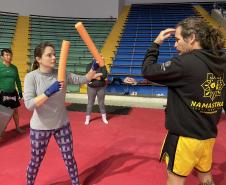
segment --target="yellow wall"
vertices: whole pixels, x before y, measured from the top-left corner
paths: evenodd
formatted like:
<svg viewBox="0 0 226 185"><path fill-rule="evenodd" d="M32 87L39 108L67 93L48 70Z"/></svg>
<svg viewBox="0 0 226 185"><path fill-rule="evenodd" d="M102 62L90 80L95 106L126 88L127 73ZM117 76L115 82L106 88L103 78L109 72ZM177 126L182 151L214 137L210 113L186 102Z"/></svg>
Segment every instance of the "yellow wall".
<svg viewBox="0 0 226 185"><path fill-rule="evenodd" d="M15 33L12 44L12 48L13 56L12 63L16 65L18 69L20 78L22 83L22 87L23 87L24 79L28 69L28 59L29 35L29 17L27 16L19 16L18 19L16 27Z"/></svg>

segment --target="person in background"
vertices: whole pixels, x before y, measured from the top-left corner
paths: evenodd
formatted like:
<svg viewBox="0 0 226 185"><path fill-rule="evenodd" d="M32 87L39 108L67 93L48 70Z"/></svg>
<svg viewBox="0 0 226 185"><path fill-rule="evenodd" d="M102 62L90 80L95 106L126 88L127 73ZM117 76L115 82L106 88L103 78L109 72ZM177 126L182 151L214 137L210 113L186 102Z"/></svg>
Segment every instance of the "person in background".
<svg viewBox="0 0 226 185"><path fill-rule="evenodd" d="M23 131L19 126L19 117L18 108L20 105L19 99L23 99L22 90L21 81L19 76L17 67L11 63L12 61L12 56L13 54L11 50L6 48L1 50L1 56L2 62L0 62L0 82L1 80L0 87L0 104L4 106L12 108L14 110L13 114L13 118L16 128L17 132L22 133L24 133L24 129ZM17 91L16 89L17 86Z"/></svg>
<svg viewBox="0 0 226 185"><path fill-rule="evenodd" d="M87 89L88 101L86 113L85 125L87 125L90 123L92 108L95 102L96 96L97 98L99 107L102 118L102 121L106 124L108 124L108 121L106 116L105 101L105 95L106 83L105 81L107 77L107 71L106 66L105 66L98 68L97 72L93 78L87 85ZM87 72L91 69L92 65L92 63L90 63L89 65L88 63L86 70Z"/></svg>
<svg viewBox="0 0 226 185"><path fill-rule="evenodd" d="M70 177L72 185L79 185L78 172L76 163L73 152L73 147L72 132L66 110L65 105L65 98L67 83L74 84L81 84L88 83L94 76L99 66L96 61L93 61L91 69L86 75L82 76L71 73L67 73L65 82L61 82L57 80L57 70L54 68L56 63L55 46L48 42L42 42L34 49L34 56L35 60L32 69L34 70L26 75L24 85L24 102L27 109L28 109L34 112L30 121L30 134L31 154L31 158L27 170L27 185L34 185L37 174L41 163L45 155L47 147L51 137L54 136L54 138L59 147Z"/></svg>
<svg viewBox="0 0 226 185"><path fill-rule="evenodd" d="M211 172L213 148L217 134L217 127L221 114L226 92L226 76L226 55L222 50L225 43L222 33L218 30L210 26L200 18L194 17L190 17L177 24L176 29L170 28L161 31L148 50L145 56L142 67L142 72L145 78L153 82L168 86L168 91L166 115L166 128L168 132L162 148L160 160L166 162L168 176L167 185L184 185L187 177L193 169L197 170L199 179L202 185L215 185ZM178 51L179 55L161 64L157 63L160 46L175 33L175 47Z"/></svg>

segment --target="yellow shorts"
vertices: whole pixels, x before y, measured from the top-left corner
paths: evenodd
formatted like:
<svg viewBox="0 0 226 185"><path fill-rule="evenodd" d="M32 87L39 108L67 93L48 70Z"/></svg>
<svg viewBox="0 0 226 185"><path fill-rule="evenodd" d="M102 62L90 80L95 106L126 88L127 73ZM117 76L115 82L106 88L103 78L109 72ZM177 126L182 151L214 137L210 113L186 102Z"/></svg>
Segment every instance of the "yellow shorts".
<svg viewBox="0 0 226 185"><path fill-rule="evenodd" d="M215 142L215 138L208 139L204 140L200 140L192 138L174 135L168 133L163 144L161 152L160 161L164 161L166 162L168 171L169 171L177 175L186 177L190 174L193 169L195 169L199 171L204 173L210 171L212 166L212 155L213 147Z"/></svg>

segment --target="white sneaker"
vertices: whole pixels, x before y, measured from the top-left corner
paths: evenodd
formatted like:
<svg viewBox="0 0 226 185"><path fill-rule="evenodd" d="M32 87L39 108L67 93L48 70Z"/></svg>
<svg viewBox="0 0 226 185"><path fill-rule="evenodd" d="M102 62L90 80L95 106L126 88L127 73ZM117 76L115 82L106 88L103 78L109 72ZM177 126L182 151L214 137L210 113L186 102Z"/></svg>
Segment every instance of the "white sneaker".
<svg viewBox="0 0 226 185"><path fill-rule="evenodd" d="M85 125L88 125L90 122L90 115L86 115Z"/></svg>
<svg viewBox="0 0 226 185"><path fill-rule="evenodd" d="M106 124L108 124L108 120L104 119L101 120Z"/></svg>
<svg viewBox="0 0 226 185"><path fill-rule="evenodd" d="M102 114L102 121L106 124L108 124L108 121L106 117L106 114Z"/></svg>

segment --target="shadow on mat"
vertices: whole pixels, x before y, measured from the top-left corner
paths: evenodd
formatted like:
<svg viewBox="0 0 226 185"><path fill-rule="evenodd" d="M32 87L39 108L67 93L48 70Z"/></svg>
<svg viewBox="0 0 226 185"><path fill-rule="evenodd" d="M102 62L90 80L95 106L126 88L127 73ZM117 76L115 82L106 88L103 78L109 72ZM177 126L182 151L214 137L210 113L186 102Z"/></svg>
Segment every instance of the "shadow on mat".
<svg viewBox="0 0 226 185"><path fill-rule="evenodd" d="M84 171L79 175L80 183L82 185L93 185L99 182L106 177L112 176L121 173L125 173L131 171L137 167L152 160L154 160L158 161L158 159L156 158L152 158L144 156L136 155L135 155L131 153L123 153L125 154L120 154L111 156L108 158L89 168ZM54 183L48 185L68 185L71 183L69 179L68 181ZM132 161L132 164L124 166L126 162L131 161Z"/></svg>
<svg viewBox="0 0 226 185"><path fill-rule="evenodd" d="M19 133L15 130L17 129L9 130L11 131L6 131L2 137L1 136L0 142L0 146L12 143L12 142L17 141L25 137L27 137L28 134L29 136L29 128L30 128L29 124L19 127L25 131L24 133Z"/></svg>
<svg viewBox="0 0 226 185"><path fill-rule="evenodd" d="M92 185L99 182L100 181L104 178L107 177L122 173L125 173L131 171L137 167L151 160L156 160L158 159L139 155L135 155L132 153L122 153L124 154L113 155L106 159L100 162L96 165L87 169L83 172L80 175L80 180L82 184L83 185ZM133 161L132 164L124 166L128 161Z"/></svg>
<svg viewBox="0 0 226 185"><path fill-rule="evenodd" d="M106 105L105 107L106 109L107 114L113 114L128 115L132 108L131 107L119 106ZM68 111L75 111L82 112L86 112L86 106L88 105L84 104L78 104L74 103L76 104L71 104L66 107ZM93 111L91 112L99 113L100 111L99 112L99 107L98 105L94 105L93 107Z"/></svg>
<svg viewBox="0 0 226 185"><path fill-rule="evenodd" d="M217 171L217 174L213 174L213 179L215 184L218 185L224 185L223 182L224 184L224 180L226 177L226 172L225 174L226 168L226 162L221 163L217 163L213 162L212 167L212 171ZM198 176L197 171L193 170L192 175L193 177L194 175L197 179L198 182Z"/></svg>
<svg viewBox="0 0 226 185"><path fill-rule="evenodd" d="M226 172L225 174L226 168L226 162L222 162L224 163L213 163L213 168L218 169L216 170L220 171L220 173L213 175L213 180L214 178L215 183L220 185L223 180L224 182L224 180L226 177Z"/></svg>
<svg viewBox="0 0 226 185"><path fill-rule="evenodd" d="M81 185L94 185L99 182L99 181L105 177L114 175L114 174L126 172L130 171L137 166L138 166L150 160L158 160L154 158L150 158L142 156L136 156L132 157L129 153L128 156L130 156L127 160L123 159L123 156L119 157L120 162L119 160L118 164L111 164L116 160L118 160L116 156L113 156L88 169L83 172L80 176ZM220 173L213 175L214 182L219 185L221 185L226 177L225 170L226 172L226 162L219 164L217 163L213 163L213 168L218 170ZM116 171L121 166L128 160L130 160L131 159L140 159L140 162L137 163L123 169ZM71 185L71 180L66 180L68 181L54 183L48 185ZM191 175L195 175L198 180L197 174L194 170ZM110 167L113 166L115 167Z"/></svg>
<svg viewBox="0 0 226 185"><path fill-rule="evenodd" d="M91 117L90 122L97 120L101 120L102 119L100 114L99 116ZM112 118L118 116L115 114L111 114L111 113L107 115L107 119L109 122Z"/></svg>

